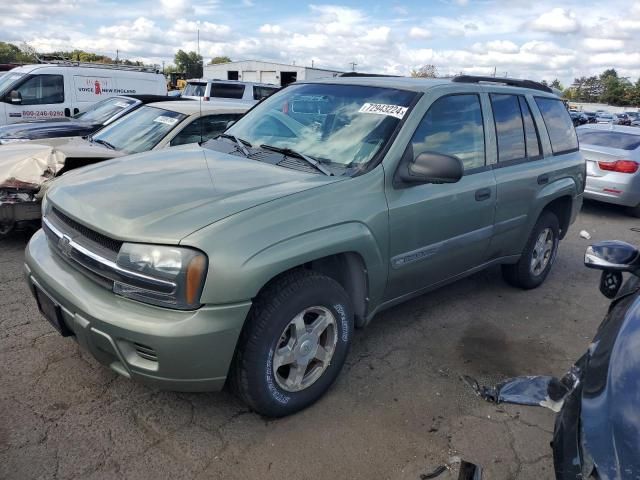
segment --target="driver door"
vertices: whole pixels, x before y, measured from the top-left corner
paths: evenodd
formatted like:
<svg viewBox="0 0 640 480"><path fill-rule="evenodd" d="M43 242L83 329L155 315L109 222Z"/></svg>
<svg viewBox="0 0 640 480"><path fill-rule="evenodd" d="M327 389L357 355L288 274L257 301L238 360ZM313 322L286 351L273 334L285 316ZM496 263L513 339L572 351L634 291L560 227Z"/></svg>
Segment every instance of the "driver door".
<svg viewBox="0 0 640 480"><path fill-rule="evenodd" d="M29 76L13 89L9 98L5 100L6 118L8 123L36 120L46 120L58 118L70 115L69 108L65 108L64 75L42 74Z"/></svg>
<svg viewBox="0 0 640 480"><path fill-rule="evenodd" d="M433 102L417 128L405 154L415 157L425 151L457 156L463 161L464 175L458 182L447 184L425 184L387 187L390 233L390 269L386 299L391 300L437 284L487 262L488 248L492 236L496 201L496 183L494 175L485 158L485 135L480 96L475 94L444 95Z"/></svg>

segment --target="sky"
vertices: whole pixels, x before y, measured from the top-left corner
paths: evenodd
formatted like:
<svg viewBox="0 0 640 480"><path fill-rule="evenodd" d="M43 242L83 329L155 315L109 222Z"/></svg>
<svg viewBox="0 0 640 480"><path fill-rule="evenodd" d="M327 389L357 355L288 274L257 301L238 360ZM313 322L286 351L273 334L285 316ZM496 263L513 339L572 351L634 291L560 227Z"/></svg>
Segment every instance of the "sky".
<svg viewBox="0 0 640 480"><path fill-rule="evenodd" d="M597 74L612 67L635 82L640 75L640 0L379 0L331 2L233 0L4 0L0 22L0 40L15 43L26 42L40 52L81 49L115 57L117 49L122 57L156 64L171 63L176 50L197 50L196 33L200 29L200 52L207 63L212 56L226 55L235 60L266 60L350 71L355 61L357 71L405 75L425 64L434 64L440 74L494 74L537 80L559 78L566 86L577 76Z"/></svg>

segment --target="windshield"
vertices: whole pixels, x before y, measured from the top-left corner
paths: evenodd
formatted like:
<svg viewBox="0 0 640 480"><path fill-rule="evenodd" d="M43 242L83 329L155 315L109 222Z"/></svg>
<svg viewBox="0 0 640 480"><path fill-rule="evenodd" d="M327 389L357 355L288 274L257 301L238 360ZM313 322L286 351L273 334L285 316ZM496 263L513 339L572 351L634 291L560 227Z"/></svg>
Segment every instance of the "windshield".
<svg viewBox="0 0 640 480"><path fill-rule="evenodd" d="M151 150L177 125L187 116L183 114L149 106L144 106L108 125L90 138L95 141L113 146L117 150L130 154Z"/></svg>
<svg viewBox="0 0 640 480"><path fill-rule="evenodd" d="M10 87L20 79L26 75L24 74L7 72L7 73L0 77L0 96L4 96L10 92Z"/></svg>
<svg viewBox="0 0 640 480"><path fill-rule="evenodd" d="M404 117L416 93L392 89L351 85L311 84L303 84L288 87L265 100L236 123L226 132L250 143L255 147L263 145L293 150L323 162L345 167L355 167L362 166L373 159L387 144L396 128Z"/></svg>
<svg viewBox="0 0 640 480"><path fill-rule="evenodd" d="M182 93L182 96L197 96L201 97L205 96L205 94L207 83L205 82L189 82L185 87Z"/></svg>
<svg viewBox="0 0 640 480"><path fill-rule="evenodd" d="M640 131L638 135L616 132L579 130L577 131L580 144L585 145L592 145L619 149L628 150L634 150L640 146Z"/></svg>
<svg viewBox="0 0 640 480"><path fill-rule="evenodd" d="M74 118L83 120L87 122L99 124L104 124L114 116L135 103L135 100L131 99L116 97L111 97L93 105L86 111L75 115Z"/></svg>

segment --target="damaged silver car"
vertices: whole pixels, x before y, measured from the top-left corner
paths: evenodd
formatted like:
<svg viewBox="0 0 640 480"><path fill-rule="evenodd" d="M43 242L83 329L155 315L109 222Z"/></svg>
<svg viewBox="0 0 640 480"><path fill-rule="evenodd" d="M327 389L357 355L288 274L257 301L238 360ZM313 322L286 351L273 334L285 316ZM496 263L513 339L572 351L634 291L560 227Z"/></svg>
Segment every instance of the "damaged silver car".
<svg viewBox="0 0 640 480"><path fill-rule="evenodd" d="M6 236L15 229L24 229L39 222L41 198L52 180L76 168L127 155L174 146L203 142L219 135L233 122L241 117L250 108L246 104L230 102L204 102L174 101L148 104L119 119L93 134L83 137L69 137L42 139L35 142L15 143L0 146L0 239Z"/></svg>

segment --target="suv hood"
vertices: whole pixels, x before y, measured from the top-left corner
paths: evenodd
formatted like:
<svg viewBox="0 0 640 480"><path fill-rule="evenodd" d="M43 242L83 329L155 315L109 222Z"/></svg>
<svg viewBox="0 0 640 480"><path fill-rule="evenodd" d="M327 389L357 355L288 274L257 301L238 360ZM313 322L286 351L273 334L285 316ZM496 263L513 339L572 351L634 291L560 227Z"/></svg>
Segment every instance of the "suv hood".
<svg viewBox="0 0 640 480"><path fill-rule="evenodd" d="M289 195L322 185L346 179L346 177L331 177L301 172L236 156L208 150L195 145L139 154L76 170L53 182L47 196L51 203L71 217L91 228L113 238L140 242L173 244L202 227L249 208Z"/></svg>
<svg viewBox="0 0 640 480"><path fill-rule="evenodd" d="M96 161L103 159L107 159L124 155L124 153L112 150L98 144L93 144L81 138L55 138L33 142L11 144L0 146L0 187L27 187L37 189L45 182L53 178L65 167L67 159L73 158L92 159Z"/></svg>

